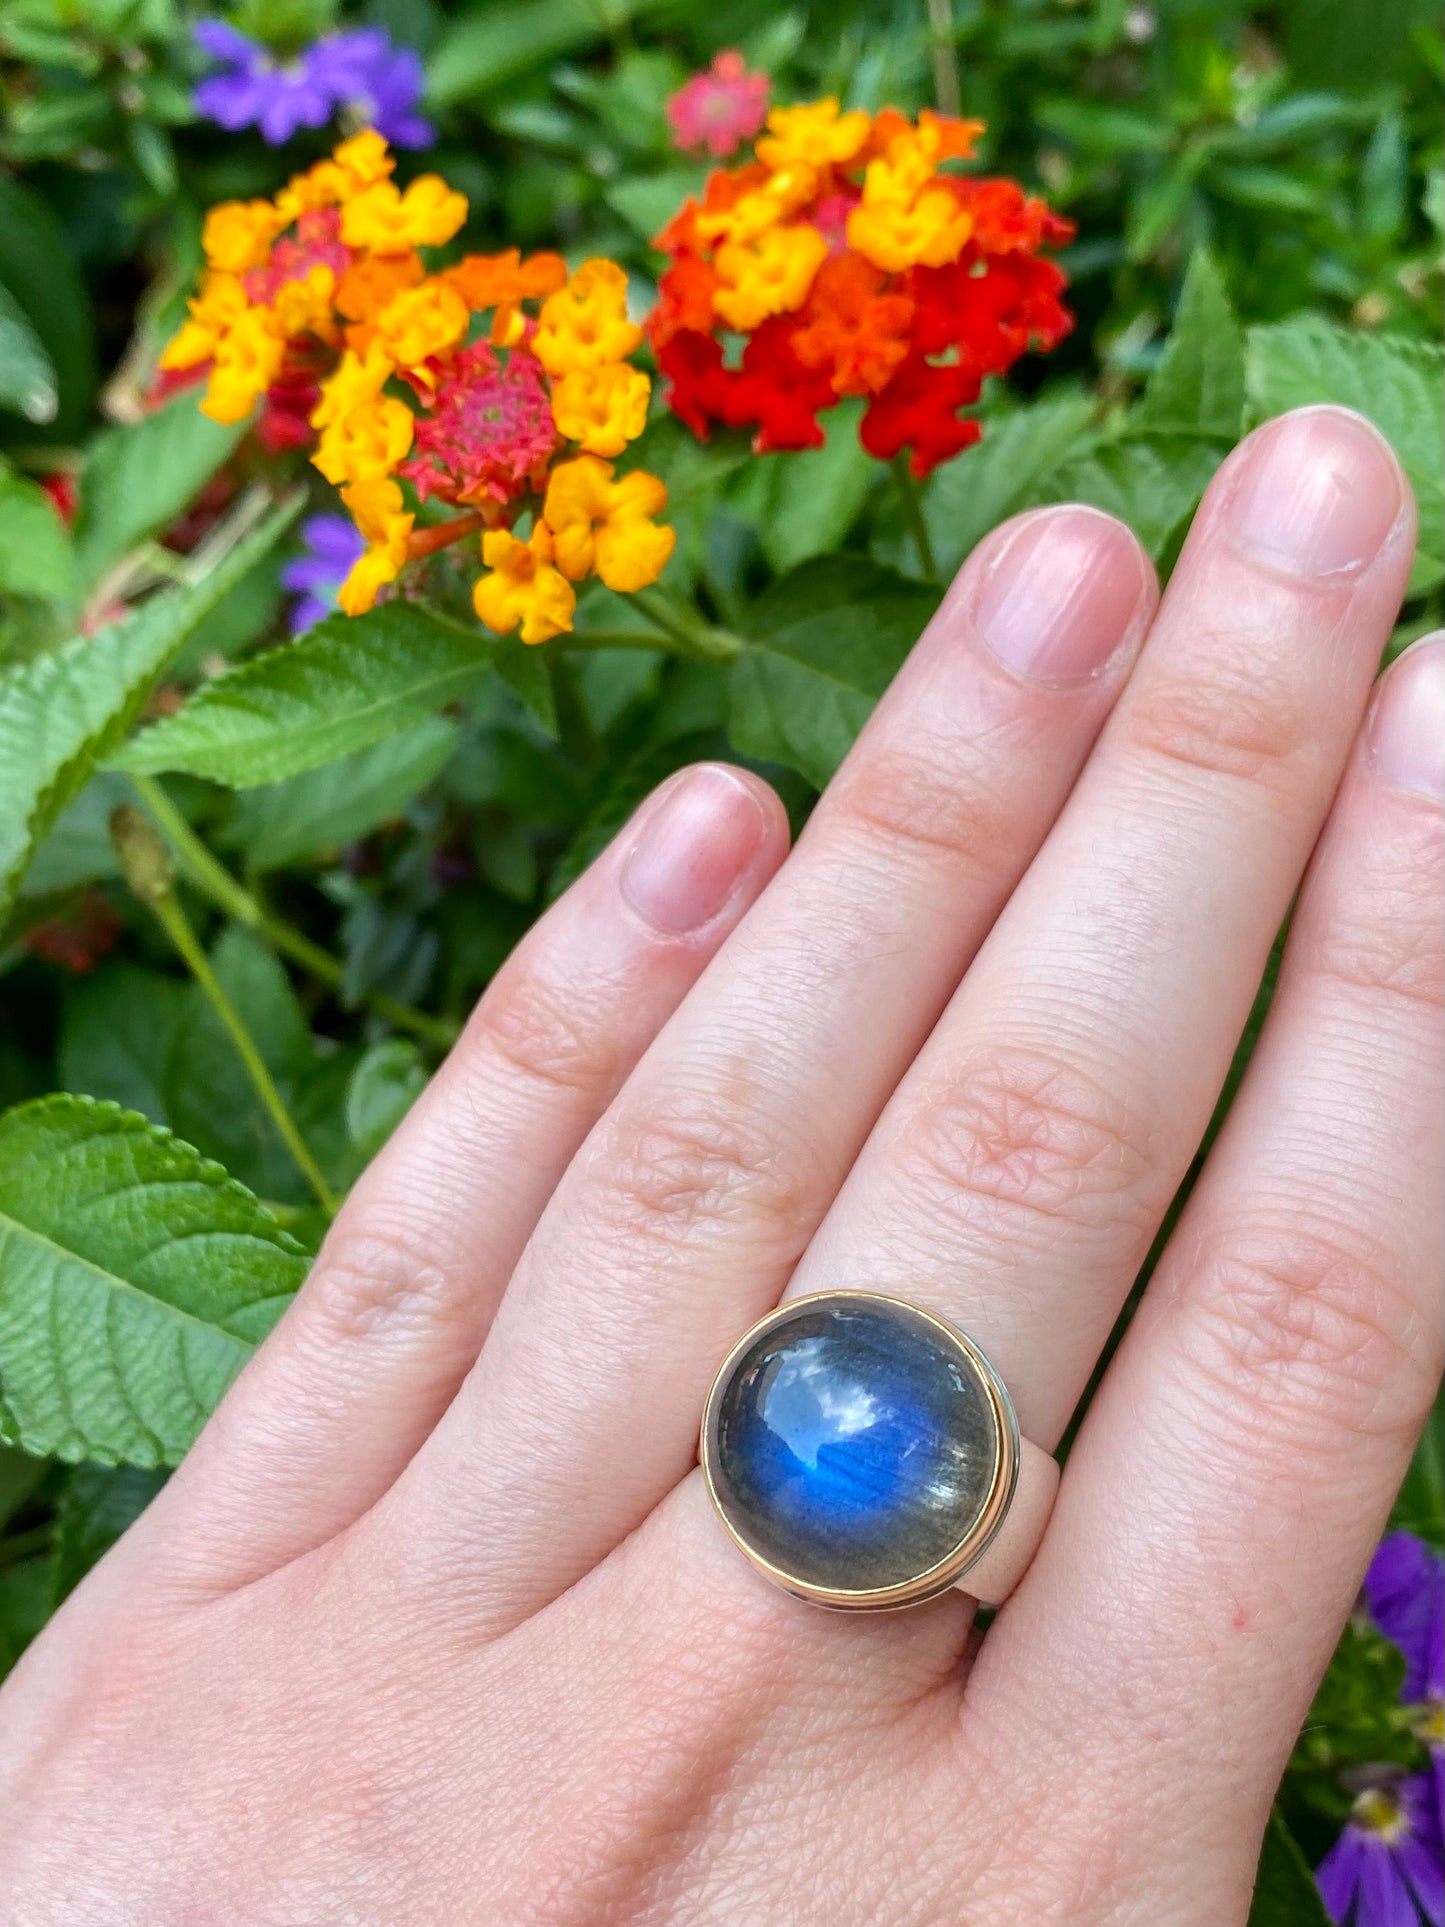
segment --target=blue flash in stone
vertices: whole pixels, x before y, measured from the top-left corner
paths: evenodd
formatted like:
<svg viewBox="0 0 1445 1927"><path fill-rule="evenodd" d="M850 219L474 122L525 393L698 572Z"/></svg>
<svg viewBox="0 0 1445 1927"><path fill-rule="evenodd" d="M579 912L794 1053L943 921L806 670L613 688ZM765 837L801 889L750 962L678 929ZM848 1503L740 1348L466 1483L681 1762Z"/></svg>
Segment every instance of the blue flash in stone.
<svg viewBox="0 0 1445 1927"><path fill-rule="evenodd" d="M805 1585L827 1591L874 1591L907 1584L947 1559L976 1526L993 1492L999 1453L998 1424L981 1374L963 1346L907 1305L869 1294L840 1292L816 1301L800 1301L744 1348L713 1395L705 1449L715 1500L732 1530L753 1555Z"/></svg>

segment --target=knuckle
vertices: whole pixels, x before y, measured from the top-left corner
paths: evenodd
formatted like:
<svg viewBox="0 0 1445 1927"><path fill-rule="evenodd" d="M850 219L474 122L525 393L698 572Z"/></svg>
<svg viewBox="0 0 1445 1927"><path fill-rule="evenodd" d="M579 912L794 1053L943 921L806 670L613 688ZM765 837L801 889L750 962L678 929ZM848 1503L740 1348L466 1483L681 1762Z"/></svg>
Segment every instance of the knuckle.
<svg viewBox="0 0 1445 1927"><path fill-rule="evenodd" d="M528 1081L556 1087L565 1092L587 1094L610 1088L618 1072L618 1049L613 1027L601 1019L595 991L578 982L559 983L540 971L504 972L487 992L475 1019L475 1039L480 1055L500 1058L506 1067Z"/></svg>
<svg viewBox="0 0 1445 1927"><path fill-rule="evenodd" d="M1152 1164L1123 1101L1083 1071L1050 1054L1028 1049L995 1047L973 1051L925 1096L907 1130L902 1154L952 1211L964 1207L972 1216L1006 1218L1014 1233L1021 1218L1074 1225L1149 1223Z"/></svg>
<svg viewBox="0 0 1445 1927"><path fill-rule="evenodd" d="M1002 794L984 784L977 775L960 768L957 757L931 756L915 742L905 746L881 744L835 782L832 803L844 825L865 842L884 845L891 859L918 859L935 868L941 860L959 871L992 870L1019 839L1015 815Z"/></svg>
<svg viewBox="0 0 1445 1927"><path fill-rule="evenodd" d="M767 1118L756 1104L729 1097L726 1077L712 1092L682 1087L651 1103L638 1115L620 1118L606 1132L591 1164L602 1213L628 1236L642 1235L675 1243L685 1242L698 1225L774 1225L790 1244L812 1226L810 1199L816 1191L802 1146Z"/></svg>
<svg viewBox="0 0 1445 1927"><path fill-rule="evenodd" d="M434 1333L451 1317L459 1315L470 1295L459 1286L454 1271L431 1249L434 1241L423 1225L408 1227L404 1221L391 1223L384 1232L371 1227L327 1241L302 1290L306 1323L321 1334L325 1345L371 1338L384 1331L413 1330Z"/></svg>
<svg viewBox="0 0 1445 1927"><path fill-rule="evenodd" d="M1275 790L1288 781L1292 765L1309 740L1308 719L1280 687L1265 689L1244 673L1211 676L1167 676L1149 683L1130 699L1123 714L1124 739L1131 746L1192 777L1230 777Z"/></svg>
<svg viewBox="0 0 1445 1927"><path fill-rule="evenodd" d="M1361 1436L1414 1439L1429 1412L1439 1374L1441 1341L1378 1245L1327 1225L1284 1228L1259 1227L1234 1233L1207 1252L1186 1285L1183 1327L1187 1364L1219 1394L1224 1416L1260 1443L1313 1451L1349 1446Z"/></svg>

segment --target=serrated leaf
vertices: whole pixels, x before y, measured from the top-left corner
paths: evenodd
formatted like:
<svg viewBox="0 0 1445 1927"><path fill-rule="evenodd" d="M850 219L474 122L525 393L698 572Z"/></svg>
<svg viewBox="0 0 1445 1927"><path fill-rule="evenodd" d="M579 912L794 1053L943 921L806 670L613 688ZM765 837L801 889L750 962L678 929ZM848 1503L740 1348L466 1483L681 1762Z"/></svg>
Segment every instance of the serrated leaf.
<svg viewBox="0 0 1445 1927"><path fill-rule="evenodd" d="M296 513L294 504L274 512L196 585L165 591L93 637L78 637L57 651L0 674L0 923L10 912L30 855L89 777L96 763L120 742L138 714L157 677L203 618L284 532Z"/></svg>
<svg viewBox="0 0 1445 1927"><path fill-rule="evenodd" d="M20 893L22 898L35 898L118 877L120 871L109 829L110 814L118 805L135 799L128 780L118 773L97 772L61 814L48 834L37 848L25 872Z"/></svg>
<svg viewBox="0 0 1445 1927"><path fill-rule="evenodd" d="M222 425L201 414L195 394L187 394L137 422L104 430L89 446L80 480L80 510L76 527L76 558L84 582L90 586L139 543L162 532L188 506L198 491L230 455L245 432L246 424Z"/></svg>
<svg viewBox="0 0 1445 1927"><path fill-rule="evenodd" d="M1218 269L1208 252L1201 249L1194 254L1183 287L1173 328L1160 361L1130 421L1130 428L1198 433L1233 440L1239 436L1245 399L1244 340Z"/></svg>
<svg viewBox="0 0 1445 1927"><path fill-rule="evenodd" d="M23 1449L69 1460L152 1467L177 1463L254 1346L275 1321L304 1276L305 1256L254 1196L188 1145L133 1113L81 1097L59 1096L21 1105L0 1119L0 1383Z"/></svg>
<svg viewBox="0 0 1445 1927"><path fill-rule="evenodd" d="M14 475L0 475L0 593L69 600L76 588L76 569L69 537L49 497L37 484ZM0 317L0 367L4 362L3 317Z"/></svg>
<svg viewBox="0 0 1445 1927"><path fill-rule="evenodd" d="M1445 578L1445 426L1445 355L1437 345L1398 336L1350 330L1315 314L1305 314L1249 330L1247 364L1250 401L1261 419L1312 403L1333 402L1351 406L1366 415L1389 438L1413 487L1419 512L1419 548L1410 590L1416 594Z"/></svg>
<svg viewBox="0 0 1445 1927"><path fill-rule="evenodd" d="M55 367L28 315L7 289L0 283L0 407L15 411L31 423L43 424L52 422L58 412L59 394Z"/></svg>
<svg viewBox="0 0 1445 1927"><path fill-rule="evenodd" d="M1040 402L985 425L984 440L935 472L924 494L924 511L936 563L947 578L988 532L1016 511L1039 480L1055 471L1077 447L1086 431L1095 404L1088 395L1073 394Z"/></svg>
<svg viewBox="0 0 1445 1927"><path fill-rule="evenodd" d="M809 562L776 585L749 613L749 645L732 665L730 684L730 736L741 753L788 764L820 789L827 783L936 607L937 594L860 558L840 557Z"/></svg>
<svg viewBox="0 0 1445 1927"><path fill-rule="evenodd" d="M420 724L323 767L241 793L219 839L223 846L243 851L247 867L255 872L278 868L302 857L343 847L400 813L442 771L458 740L458 725L444 717L428 717Z"/></svg>
<svg viewBox="0 0 1445 1927"><path fill-rule="evenodd" d="M1278 1810L1272 1812L1265 1832L1248 1927L1331 1927L1307 1862Z"/></svg>
<svg viewBox="0 0 1445 1927"><path fill-rule="evenodd" d="M1081 501L1118 516L1133 529L1156 562L1163 555L1180 524L1194 509L1226 452L1225 444L1192 436L1147 433L1103 443L1045 475L1029 493L1028 504Z"/></svg>
<svg viewBox="0 0 1445 1927"><path fill-rule="evenodd" d="M119 767L142 772L184 771L238 788L267 784L327 765L406 729L467 690L496 660L496 642L485 632L400 602L381 605L361 617L330 616L296 641L256 657L200 690L180 712L149 727L113 761Z"/></svg>

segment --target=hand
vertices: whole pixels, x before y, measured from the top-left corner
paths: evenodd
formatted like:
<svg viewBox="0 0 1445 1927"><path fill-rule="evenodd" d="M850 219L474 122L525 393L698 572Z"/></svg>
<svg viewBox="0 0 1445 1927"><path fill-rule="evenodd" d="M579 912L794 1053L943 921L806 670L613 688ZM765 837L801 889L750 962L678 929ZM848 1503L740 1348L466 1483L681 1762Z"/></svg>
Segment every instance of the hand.
<svg viewBox="0 0 1445 1927"><path fill-rule="evenodd" d="M1441 797L1445 789L1445 636L1418 645L1370 690L1411 563L1414 511L1393 457L1358 417L1314 409L1258 430L1215 479L1162 604L1133 536L1093 510L1045 509L998 529L972 558L787 860L782 808L756 777L708 767L672 779L511 958L439 1075L348 1202L300 1296L163 1493L27 1655L2 1700L0 1919L8 1927L327 1927L764 1922L776 1927L1242 1922L1269 1800L1426 1414L1440 1366ZM692 1462L711 1373L734 1339L784 1293L844 1285L897 1290L963 1326L1001 1368L1032 1440L1057 1444L1209 1123L1275 936L1309 863L1271 1013L1241 1090L1072 1450L1054 1518L1029 1573L980 1642L959 1592L902 1615L830 1615L768 1587L715 1525Z"/></svg>

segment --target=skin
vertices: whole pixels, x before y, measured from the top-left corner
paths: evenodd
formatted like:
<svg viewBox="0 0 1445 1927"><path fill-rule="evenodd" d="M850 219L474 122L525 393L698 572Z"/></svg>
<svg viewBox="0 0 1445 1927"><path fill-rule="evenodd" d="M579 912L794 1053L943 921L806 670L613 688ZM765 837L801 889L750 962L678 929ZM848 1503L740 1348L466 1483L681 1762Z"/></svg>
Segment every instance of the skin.
<svg viewBox="0 0 1445 1927"><path fill-rule="evenodd" d="M0 1697L0 1922L17 1927L591 1926L595 1923L882 1927L1223 1927L1243 1921L1270 1799L1426 1416L1441 1368L1441 801L1445 786L1445 635L1422 640L1374 684L1413 554L1414 506L1391 454L1358 416L1314 409L1257 430L1215 479L1163 601L1132 535L1093 510L1045 509L996 531L972 558L789 856L780 804L753 775L707 767L675 777L517 950L430 1087L347 1203L301 1295L161 1496L33 1646ZM1071 1452L1054 1516L1028 1575L980 1640L961 1592L900 1615L828 1615L769 1588L714 1524L693 1462L696 1421L717 1359L783 1293L839 1285L896 1290L967 1328L1005 1374L1029 1437L1056 1445L1208 1124L1278 927L1300 891L1274 1006L1244 1084Z"/></svg>

